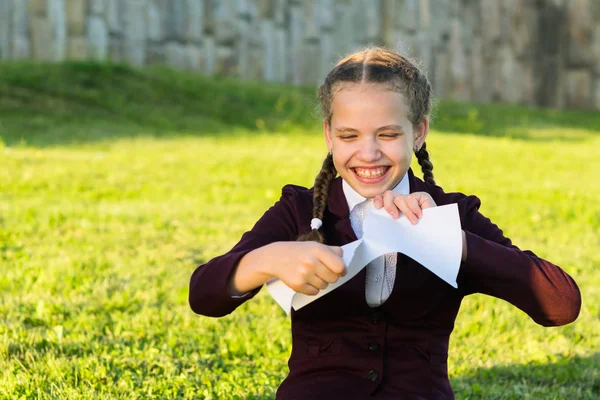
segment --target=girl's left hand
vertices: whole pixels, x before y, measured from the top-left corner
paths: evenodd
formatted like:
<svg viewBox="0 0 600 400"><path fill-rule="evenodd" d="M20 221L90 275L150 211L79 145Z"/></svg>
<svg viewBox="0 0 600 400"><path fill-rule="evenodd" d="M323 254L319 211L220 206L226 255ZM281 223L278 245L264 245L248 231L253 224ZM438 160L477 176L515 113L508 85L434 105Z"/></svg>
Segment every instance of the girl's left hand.
<svg viewBox="0 0 600 400"><path fill-rule="evenodd" d="M422 210L427 208L436 207L436 204L428 192L415 192L408 195L402 195L390 190L388 190L382 194L378 195L373 198L375 208L378 209L384 208L394 219L400 218L399 217L402 212L414 226L422 216Z"/></svg>

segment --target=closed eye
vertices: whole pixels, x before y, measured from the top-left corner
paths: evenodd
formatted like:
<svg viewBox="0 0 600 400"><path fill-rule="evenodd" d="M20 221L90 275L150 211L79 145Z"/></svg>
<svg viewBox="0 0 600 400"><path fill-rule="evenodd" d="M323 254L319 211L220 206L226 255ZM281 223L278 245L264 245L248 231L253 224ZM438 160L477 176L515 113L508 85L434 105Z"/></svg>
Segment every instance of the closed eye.
<svg viewBox="0 0 600 400"><path fill-rule="evenodd" d="M388 133L384 134L381 134L380 137L389 138L396 138L400 136L402 134L398 133Z"/></svg>

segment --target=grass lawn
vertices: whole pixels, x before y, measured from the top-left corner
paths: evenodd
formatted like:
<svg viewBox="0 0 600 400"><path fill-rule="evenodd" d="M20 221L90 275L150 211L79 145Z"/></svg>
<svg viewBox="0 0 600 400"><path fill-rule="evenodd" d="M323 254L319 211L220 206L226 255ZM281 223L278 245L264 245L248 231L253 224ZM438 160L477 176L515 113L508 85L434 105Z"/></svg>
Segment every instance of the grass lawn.
<svg viewBox="0 0 600 400"><path fill-rule="evenodd" d="M226 318L212 319L193 315L187 303L189 277L197 265L228 250L279 197L281 187L288 182L310 186L326 151L314 109L313 89L204 78L160 69L135 70L126 67L88 64L58 64L0 63L0 267L0 399L198 398L203 399L269 399L286 374L291 342L289 320L265 291ZM479 195L483 213L499 225L516 244L558 264L577 280L584 298L579 320L565 327L543 328L508 303L481 295L469 296L463 303L451 341L449 365L451 380L458 399L598 399L600 390L600 112L533 110L519 107L441 102L437 107L429 141L436 180L447 190Z"/></svg>

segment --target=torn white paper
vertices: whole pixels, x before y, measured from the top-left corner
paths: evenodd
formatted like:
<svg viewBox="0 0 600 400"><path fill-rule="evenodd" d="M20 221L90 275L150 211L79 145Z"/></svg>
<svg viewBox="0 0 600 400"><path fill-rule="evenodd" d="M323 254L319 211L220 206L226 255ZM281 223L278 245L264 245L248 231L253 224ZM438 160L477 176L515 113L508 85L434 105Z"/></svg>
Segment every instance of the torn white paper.
<svg viewBox="0 0 600 400"><path fill-rule="evenodd" d="M453 287L457 287L456 279L460 266L462 251L462 233L457 204L451 204L423 210L423 216L415 226L403 215L395 221L384 209L377 210L372 207L363 222L364 238L342 246L344 263L347 267L347 274L315 295L311 296L295 292L281 281L277 279L267 282L267 289L276 302L289 314L292 308L298 310L342 285L351 279L373 260L387 253L396 252L402 253L414 259Z"/></svg>

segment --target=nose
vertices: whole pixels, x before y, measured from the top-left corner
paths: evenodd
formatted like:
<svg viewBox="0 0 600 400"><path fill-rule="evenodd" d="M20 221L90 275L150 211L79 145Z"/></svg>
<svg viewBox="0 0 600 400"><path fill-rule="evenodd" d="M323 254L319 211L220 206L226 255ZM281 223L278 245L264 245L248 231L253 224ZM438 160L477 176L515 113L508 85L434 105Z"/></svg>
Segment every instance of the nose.
<svg viewBox="0 0 600 400"><path fill-rule="evenodd" d="M365 138L360 145L357 157L360 160L368 163L378 161L381 157L380 147L377 140L373 138Z"/></svg>

